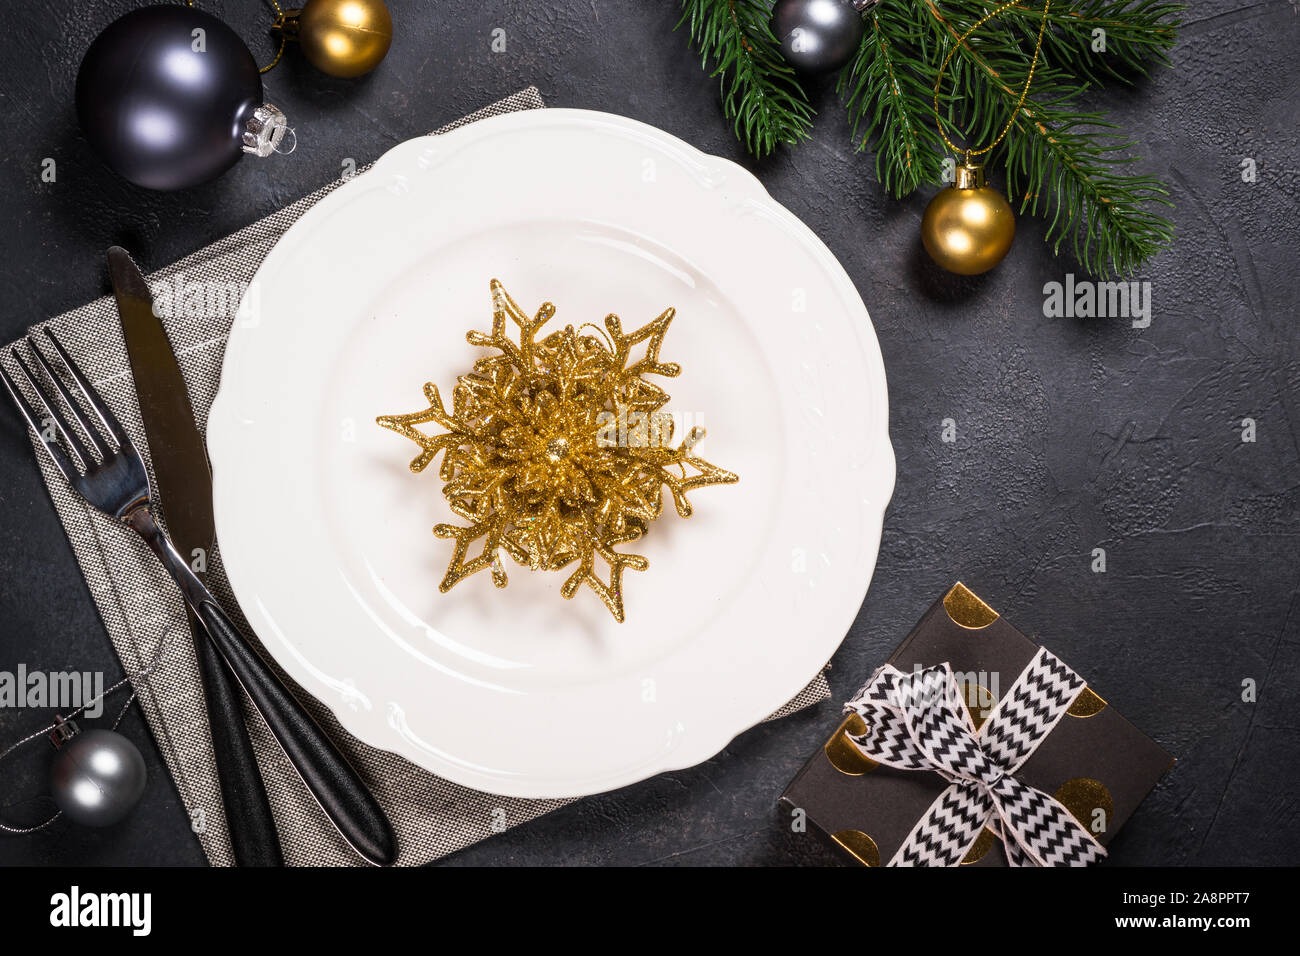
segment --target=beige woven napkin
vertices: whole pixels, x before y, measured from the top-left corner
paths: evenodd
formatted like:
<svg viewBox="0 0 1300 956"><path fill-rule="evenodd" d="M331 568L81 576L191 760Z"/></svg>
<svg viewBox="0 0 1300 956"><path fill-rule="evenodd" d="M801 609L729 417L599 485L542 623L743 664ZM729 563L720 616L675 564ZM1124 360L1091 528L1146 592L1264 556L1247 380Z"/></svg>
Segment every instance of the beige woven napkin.
<svg viewBox="0 0 1300 956"><path fill-rule="evenodd" d="M135 682L142 709L209 861L216 866L233 863L194 654L179 592L139 538L88 507L56 473L44 454L38 454L43 477L118 657L129 671L145 669L164 650L156 671ZM358 769L393 822L400 846L399 866L429 862L565 804L570 801L513 799L474 791L428 773L396 755L368 747L346 733L323 705L293 688ZM287 861L290 865L347 865L361 862L338 835L288 763L250 703L246 716ZM48 321L117 414L148 462L148 453L115 305L107 296ZM278 212L149 276L151 282L247 283L278 239L302 214L341 183L335 181ZM191 316L165 321L202 429L218 385L226 339L234 312L197 318ZM536 88L530 87L439 129L437 134L489 116L545 106ZM250 634L223 573L218 552L208 564L208 582L234 620ZM831 696L821 674L773 717L784 716Z"/></svg>

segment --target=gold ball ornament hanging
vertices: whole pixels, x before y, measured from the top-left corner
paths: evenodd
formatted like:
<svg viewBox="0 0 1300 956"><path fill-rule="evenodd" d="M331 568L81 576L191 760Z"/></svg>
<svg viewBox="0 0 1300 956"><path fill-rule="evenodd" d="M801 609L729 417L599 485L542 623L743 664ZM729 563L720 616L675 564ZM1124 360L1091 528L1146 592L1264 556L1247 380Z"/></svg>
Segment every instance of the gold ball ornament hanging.
<svg viewBox="0 0 1300 956"><path fill-rule="evenodd" d="M934 197L926 208L921 227L923 245L933 260L944 269L960 275L978 275L990 270L1002 260L1011 247L1015 233L1015 217L1010 205L1002 194L987 185L982 165L968 163L957 165L954 182Z"/></svg>
<svg viewBox="0 0 1300 956"><path fill-rule="evenodd" d="M382 0L309 0L302 8L284 11L276 20L275 28L285 38L296 40L310 63L326 74L342 78L354 78L370 72L384 59L391 45L393 29L390 14Z"/></svg>
<svg viewBox="0 0 1300 956"><path fill-rule="evenodd" d="M974 158L990 153L1009 133L1028 96L1039 59L1052 0L1045 0L1036 43L1017 105L993 142L980 149L966 148L964 162L957 165L953 182L930 201L922 220L922 239L924 247L938 265L959 275L979 275L995 267L1009 251L1015 236L1015 217L1005 197L987 184L983 167ZM950 47L937 73L933 93L934 118L940 137L954 153L962 153L946 133L939 99L941 84L953 53L964 45L969 37L991 20L1018 4L1021 0L1007 0L973 23Z"/></svg>

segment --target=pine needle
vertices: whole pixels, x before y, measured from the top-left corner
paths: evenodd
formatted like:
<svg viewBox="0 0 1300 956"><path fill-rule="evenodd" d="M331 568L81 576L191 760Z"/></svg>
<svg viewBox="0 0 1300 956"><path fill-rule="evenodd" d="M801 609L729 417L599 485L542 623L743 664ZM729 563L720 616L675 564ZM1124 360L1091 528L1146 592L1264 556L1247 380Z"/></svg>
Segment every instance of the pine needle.
<svg viewBox="0 0 1300 956"><path fill-rule="evenodd" d="M1087 111L1076 105L1090 88L1113 82L1127 83L1168 62L1183 6L1169 0L1073 0L1070 6L1050 10L1040 64L1030 91L1004 143L990 155L989 169L1002 166L1011 203L1048 221L1047 240L1057 253L1065 245L1088 271L1101 276L1135 272L1171 240L1174 229L1159 209L1170 206L1167 188L1154 177L1129 172L1134 146L1103 113ZM941 180L948 154L934 123L933 94L937 72L952 43L991 8L984 0L885 0L868 15L866 34L854 59L840 73L837 88L849 112L856 148L874 150L877 176L886 191L898 198ZM691 42L721 81L724 112L735 124L737 136L758 156L807 139L813 111L768 25L770 4L764 0L684 0L681 24L690 23ZM980 28L953 56L943 80L939 104L946 120L975 148L992 140L1016 107L1043 14L1042 0L1026 0Z"/></svg>
<svg viewBox="0 0 1300 956"><path fill-rule="evenodd" d="M794 146L808 138L814 112L792 68L785 61L769 25L770 8L763 0L683 0L683 15L676 28L688 23L691 45L701 53L703 65L715 64L710 75L720 78L724 115L734 122L736 133L752 154L762 158L781 144Z"/></svg>

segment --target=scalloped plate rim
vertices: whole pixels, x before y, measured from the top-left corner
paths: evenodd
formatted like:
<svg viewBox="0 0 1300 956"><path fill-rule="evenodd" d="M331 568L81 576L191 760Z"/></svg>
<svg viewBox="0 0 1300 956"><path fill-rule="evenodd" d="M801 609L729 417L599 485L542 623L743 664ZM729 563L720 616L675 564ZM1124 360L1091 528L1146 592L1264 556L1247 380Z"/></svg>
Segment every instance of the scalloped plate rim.
<svg viewBox="0 0 1300 956"><path fill-rule="evenodd" d="M827 662L843 641L868 590L879 555L883 519L896 482L896 462L888 431L888 393L883 360L868 311L847 272L814 231L773 198L753 173L729 159L708 154L660 129L622 116L588 110L548 108L489 117L435 136L419 136L392 147L363 173L324 196L289 227L264 258L252 282L275 270L279 260L310 228L361 189L374 189L378 179L406 161L407 154L433 147L436 155L466 148L478 138L499 133L503 128L572 123L585 128L606 127L642 136L678 152L718 176L744 184L750 202L777 216L795 241L817 260L829 277L851 291L861 313L854 327L855 337L869 371L875 374L873 416L863 426L872 443L872 456L881 465L871 470L872 487L863 491L873 506L865 520L871 535L858 605L845 613L837 636L827 642ZM512 776L484 776L455 765L431 766L426 752L400 748L400 735L379 736L349 708L318 697L348 732L367 745L399 755L452 782L502 796L535 799L568 799L612 790L663 773L695 766L719 754L736 736L757 725L799 693L821 669L786 680L786 688L768 710L720 717L711 728L693 728L676 746L631 767L622 764L605 776L594 776L565 785L535 782ZM230 420L232 404L231 370L242 352L238 329L233 327L222 365L222 381L209 413L208 436L214 479L214 498L219 542L224 518L237 503L226 501L228 453L234 453L227 443L239 426ZM317 682L273 641L262 640L263 646L299 684L311 693ZM254 630L267 621L261 613L239 601ZM226 562L226 573L237 599L242 588L235 581L244 574Z"/></svg>

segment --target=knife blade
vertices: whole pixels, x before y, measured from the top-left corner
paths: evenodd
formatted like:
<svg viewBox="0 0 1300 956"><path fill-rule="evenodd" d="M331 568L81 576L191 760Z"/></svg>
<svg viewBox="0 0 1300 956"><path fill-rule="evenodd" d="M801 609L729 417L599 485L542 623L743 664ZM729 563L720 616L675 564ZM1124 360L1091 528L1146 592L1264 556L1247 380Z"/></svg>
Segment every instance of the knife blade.
<svg viewBox="0 0 1300 956"><path fill-rule="evenodd" d="M168 335L154 309L153 295L145 279L125 248L114 246L108 250L108 265L154 472L154 492L168 531L181 555L206 562L215 538L210 469L203 437L197 426L188 391ZM215 760L237 866L280 866L284 863L267 795L244 720L242 689L192 613L190 618L213 743Z"/></svg>

